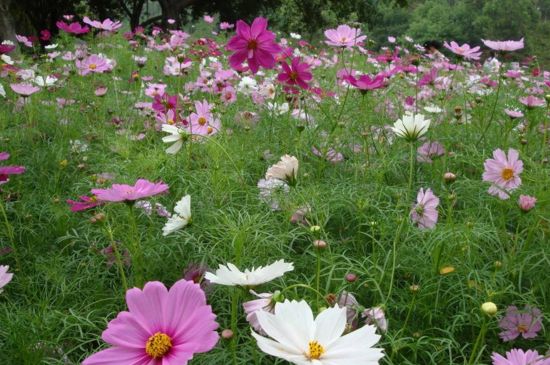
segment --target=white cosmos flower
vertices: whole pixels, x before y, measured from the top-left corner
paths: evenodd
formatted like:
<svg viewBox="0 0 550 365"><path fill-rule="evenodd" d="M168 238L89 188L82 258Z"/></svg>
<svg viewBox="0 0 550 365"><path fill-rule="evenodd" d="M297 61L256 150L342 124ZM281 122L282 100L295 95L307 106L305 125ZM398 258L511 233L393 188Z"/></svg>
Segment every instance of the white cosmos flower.
<svg viewBox="0 0 550 365"><path fill-rule="evenodd" d="M57 48L58 46L58 44L48 44L50 45L46 45L44 48L47 50L52 50Z"/></svg>
<svg viewBox="0 0 550 365"><path fill-rule="evenodd" d="M191 199L190 195L186 195L177 203L174 209L174 213L168 220L163 228L163 236L166 236L188 225L191 220Z"/></svg>
<svg viewBox="0 0 550 365"><path fill-rule="evenodd" d="M14 62L11 57L5 54L1 54L3 55L0 55L0 59L5 63L9 65L13 65L14 63Z"/></svg>
<svg viewBox="0 0 550 365"><path fill-rule="evenodd" d="M273 178L281 180L286 181L292 186L295 182L299 167L299 162L295 156L285 155L281 157L279 162L269 168L268 169L265 176L266 179L271 179Z"/></svg>
<svg viewBox="0 0 550 365"><path fill-rule="evenodd" d="M270 281L281 276L285 273L294 269L293 263L288 263L283 260L278 260L272 264L264 267L252 268L251 270L245 269L244 273L234 265L228 262L226 266L220 264L215 273L207 272L205 275L205 279L209 280L210 282L222 285L250 287L256 286Z"/></svg>
<svg viewBox="0 0 550 365"><path fill-rule="evenodd" d="M180 128L174 125L166 124L162 124L162 131L170 134L170 135L163 137L162 141L166 143L170 143L174 142L175 143L166 149L166 153L171 154L176 154L182 147L184 142L187 138L189 134L186 129Z"/></svg>
<svg viewBox="0 0 550 365"><path fill-rule="evenodd" d="M257 82L255 79L248 76L246 76L242 78L237 87L238 91L246 95L248 95L257 90L258 86L257 87Z"/></svg>
<svg viewBox="0 0 550 365"><path fill-rule="evenodd" d="M5 99L6 95L6 92L2 84L0 84L0 96L4 97Z"/></svg>
<svg viewBox="0 0 550 365"><path fill-rule="evenodd" d="M262 330L271 338L264 337L252 331L259 347L262 351L268 354L298 365L375 365L384 356L381 348L372 347L379 341L380 336L375 334L376 326L366 325L348 334L342 336L346 328L346 308L341 308L337 306L322 311L314 320L312 310L305 301L286 301L282 303L276 303L274 314L264 311L255 312Z"/></svg>
<svg viewBox="0 0 550 365"><path fill-rule="evenodd" d="M426 119L422 114L414 114L411 112L406 112L404 116L400 119L395 122L392 129L398 136L403 137L407 139L412 141L416 140L420 137L426 133L430 125L430 120Z"/></svg>
<svg viewBox="0 0 550 365"><path fill-rule="evenodd" d="M54 76L45 76L47 77L41 76L36 76L34 79L35 84L42 87L48 87L54 85L57 81L58 79Z"/></svg>

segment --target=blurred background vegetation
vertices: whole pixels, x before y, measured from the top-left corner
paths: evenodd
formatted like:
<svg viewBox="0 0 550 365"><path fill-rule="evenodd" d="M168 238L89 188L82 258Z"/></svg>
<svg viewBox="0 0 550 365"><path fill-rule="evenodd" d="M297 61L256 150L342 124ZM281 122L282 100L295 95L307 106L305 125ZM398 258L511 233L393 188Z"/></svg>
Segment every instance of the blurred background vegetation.
<svg viewBox="0 0 550 365"><path fill-rule="evenodd" d="M0 0L0 6L8 8L17 32L21 34L36 34L43 29L56 30L55 23L64 14L70 13L103 19L107 17L127 20L131 28L139 25L150 26L156 24L168 26L167 19L176 19L179 26L187 26L205 14L218 15L219 21L234 22L238 19L250 20L259 14L268 17L273 28L286 33L292 32L301 34L304 39L312 41L319 39L325 29L344 23L358 23L369 36L374 48L387 44L387 36L410 36L419 43L429 40L454 40L475 45L481 44L481 38L500 40L526 38L526 48L523 53L537 55L542 64L550 64L550 4L550 0L153 0L87 0L81 1L59 0ZM0 29L0 35L7 39L6 30Z"/></svg>

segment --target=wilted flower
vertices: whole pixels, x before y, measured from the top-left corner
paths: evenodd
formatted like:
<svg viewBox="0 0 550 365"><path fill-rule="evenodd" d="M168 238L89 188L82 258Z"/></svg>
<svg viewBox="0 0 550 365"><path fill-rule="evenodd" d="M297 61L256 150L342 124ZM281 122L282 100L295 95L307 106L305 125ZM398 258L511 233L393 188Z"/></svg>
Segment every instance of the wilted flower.
<svg viewBox="0 0 550 365"><path fill-rule="evenodd" d="M260 199L270 206L272 210L279 210L280 208L279 203L275 196L277 192L282 192L287 193L290 189L286 182L275 178L271 178L269 179L260 179L257 184L260 191Z"/></svg>
<svg viewBox="0 0 550 365"><path fill-rule="evenodd" d="M425 143L417 149L417 161L422 162L429 163L433 163L432 158L441 156L445 154L445 149L439 142L435 141L433 142L427 142Z"/></svg>
<svg viewBox="0 0 550 365"><path fill-rule="evenodd" d="M366 309L362 312L362 317L365 318L365 323L375 325L381 332L385 333L388 328L388 322L385 316L384 310L380 307L374 307Z"/></svg>

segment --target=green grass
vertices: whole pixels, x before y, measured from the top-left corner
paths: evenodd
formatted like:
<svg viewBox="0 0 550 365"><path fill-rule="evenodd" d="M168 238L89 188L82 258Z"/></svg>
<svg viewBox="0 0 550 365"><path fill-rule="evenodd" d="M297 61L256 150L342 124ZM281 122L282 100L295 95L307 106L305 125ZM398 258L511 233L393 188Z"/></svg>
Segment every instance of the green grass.
<svg viewBox="0 0 550 365"><path fill-rule="evenodd" d="M369 93L365 98L351 89L344 104L344 88L338 105L331 97L307 106L317 125L300 131L296 120L287 115L275 117L240 94L237 104L216 107L224 128L213 140L186 146L176 157L165 154L160 132L144 128L144 122L155 120L138 113L132 104L148 99L140 92L140 84L127 82L133 69L131 51L121 37L90 41L91 52L101 51L118 62L113 74L62 77L56 87L36 93L22 110L16 111L13 92L0 105L0 149L13 155L7 163L27 166L27 172L2 186L0 198L7 211L7 224L12 227L20 268L13 253L0 257L0 264L8 264L16 275L0 295L0 364L75 364L105 346L99 337L109 321L126 308L122 285L115 266L108 268L100 250L109 245L108 227L123 248L137 240L144 253L145 280L160 280L168 286L182 277L182 270L191 262L204 262L212 268L230 261L243 268L268 264L280 258L294 262L295 270L257 290L278 291L294 284L316 285L316 254L311 242L319 237L328 242L328 249L321 252L320 291L324 294L351 291L365 308L383 304L390 328L380 341L386 352L382 365L432 364L467 364L484 319L489 327L475 364L490 364L490 354L518 347L547 351L550 333L544 328L536 339L502 343L498 336L498 320L508 305L537 305L545 314L546 327L550 310L548 268L550 264L550 176L548 144L534 127L525 137L529 143L521 144L517 132L505 133L512 124L501 111L506 104L514 104L522 91L511 82L501 92L495 115L483 139L480 134L490 119L496 93L478 99L458 89L441 91L433 101L446 111L430 129L427 138L443 143L448 153L431 164L415 164L413 190L408 191L409 145L397 137L392 145L373 138L369 128L395 122L386 114L374 110L387 99L397 103L416 92L404 78L393 78L389 89ZM151 199L172 208L185 193L192 196L193 225L165 238L160 234L165 218L137 214L134 225L125 204L106 205L95 210L106 215L104 221L91 223L92 212L71 213L64 200L86 194L98 185L95 176L106 171L115 175L114 182L133 184L139 177L168 183L171 193ZM489 184L482 182L483 163L496 148L517 148L525 165L522 187L506 202L486 193ZM257 182L281 155L289 153L300 160L298 183L288 194L279 194L281 211L273 212L258 197ZM408 214L420 187L431 187L440 199L439 222L434 230L420 230L411 224ZM238 364L283 364L257 350L241 308L238 320ZM150 75L169 84L168 94L184 93L183 84L197 78L197 65L185 79L162 76L163 54L152 52L141 76ZM221 328L229 328L232 288L217 286L207 295ZM231 364L230 342L221 340L212 352L197 355L191 364ZM324 141L346 155L346 161L334 165L313 155L310 148ZM309 223L322 227L319 235L289 221L296 208L310 205ZM237 125L233 116L244 109L260 113L260 124L248 130ZM307 300L315 310L318 299L312 291L299 287L285 291L286 298ZM519 193L535 196L538 200L535 210L523 214L516 205ZM334 68L317 69L314 74L323 87L334 89ZM467 105L473 123L461 125L453 122L453 107ZM64 64L74 64L57 59L54 63L38 62L40 73L59 72ZM525 112L531 125L547 122L546 108ZM486 301L494 301L500 309L497 317L485 318L479 307ZM70 140L79 140L89 145L87 152L72 152ZM1 247L10 245L10 234L3 224L0 233ZM76 103L59 110L56 98L75 98ZM94 97L95 87L101 84L110 88L105 98ZM455 183L446 184L441 176L449 170L458 175ZM197 93L191 99L217 101L212 95ZM372 71L357 54L354 67ZM451 274L441 275L438 270L446 265L456 268ZM123 121L121 134L111 120L115 116ZM128 139L141 131L147 135L141 142ZM357 273L357 282L345 282L346 273ZM136 280L133 266L126 271L131 284ZM7 90L13 77L0 80ZM358 154L351 150L353 143L363 147ZM460 86L464 76L459 72L454 82ZM27 56L22 65L29 67L34 63ZM267 149L274 156L266 160L262 157Z"/></svg>

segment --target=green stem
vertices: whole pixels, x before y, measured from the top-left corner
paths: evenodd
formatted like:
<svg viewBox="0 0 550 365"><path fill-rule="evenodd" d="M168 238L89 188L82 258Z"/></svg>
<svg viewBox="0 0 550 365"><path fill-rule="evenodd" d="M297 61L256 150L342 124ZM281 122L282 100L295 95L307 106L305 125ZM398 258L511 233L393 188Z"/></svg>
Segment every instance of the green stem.
<svg viewBox="0 0 550 365"><path fill-rule="evenodd" d="M143 253L141 248L139 235L138 233L136 220L135 216L135 212L133 208L133 202L130 202L127 204L129 211L130 224L132 232L132 262L135 269L135 286L140 287L144 284L144 278Z"/></svg>
<svg viewBox="0 0 550 365"><path fill-rule="evenodd" d="M321 252L320 254L321 249L316 249L317 262L316 273L316 290L319 294L320 292L320 285L321 267ZM319 296L317 296L317 301L316 299L317 304L317 308L319 311L320 307Z"/></svg>
<svg viewBox="0 0 550 365"><path fill-rule="evenodd" d="M409 170L408 191L408 192L411 197L413 193L412 189L413 187L413 183L415 164L415 152L414 147L415 147L413 142L410 142L410 151Z"/></svg>
<svg viewBox="0 0 550 365"><path fill-rule="evenodd" d="M2 213L3 219L4 217L4 222L9 240L10 246L14 255L16 263L17 270L21 272L22 268L20 258L17 249L15 241L15 237L14 230L8 219L6 211L4 205L4 201L1 197L0 200L0 209Z"/></svg>
<svg viewBox="0 0 550 365"><path fill-rule="evenodd" d="M116 242L114 239L112 229L110 225L108 223L108 227L106 228L109 239L115 255L115 262L117 266L117 269L119 273L125 294L128 290L128 284L121 255Z"/></svg>
<svg viewBox="0 0 550 365"><path fill-rule="evenodd" d="M240 292L240 288L235 288L235 289L232 295L231 310L231 329L233 333L233 337L231 339L231 349L232 355L233 365L238 365L237 349L238 341L237 330L238 308Z"/></svg>
<svg viewBox="0 0 550 365"><path fill-rule="evenodd" d="M406 217L402 219L395 236L393 241L392 250L392 267L391 272L390 283L387 296L386 297L384 301L384 305L388 302L391 296L395 276L396 262L397 255L396 252L397 243L400 237L404 224L408 217L408 214L407 217Z"/></svg>
<svg viewBox="0 0 550 365"><path fill-rule="evenodd" d="M502 71L500 71L499 74L499 80L495 99L489 120L489 121L483 130L481 135L479 139L476 143L477 146L480 142L485 139L485 135L487 131L490 127L494 117L499 98L502 82Z"/></svg>
<svg viewBox="0 0 550 365"><path fill-rule="evenodd" d="M281 289L281 293L283 293L286 291L296 288L303 288L308 289L315 293L326 301L326 299L325 297L320 291L313 288L312 287L305 284L294 284L287 287L285 287L282 291Z"/></svg>
<svg viewBox="0 0 550 365"><path fill-rule="evenodd" d="M487 330L487 322L485 318L485 316L483 320L482 326L478 335L468 363L468 365L474 365L475 360L479 357L477 356L476 356L479 347L482 342L483 344L485 334ZM481 350L479 355L481 355L482 350Z"/></svg>

